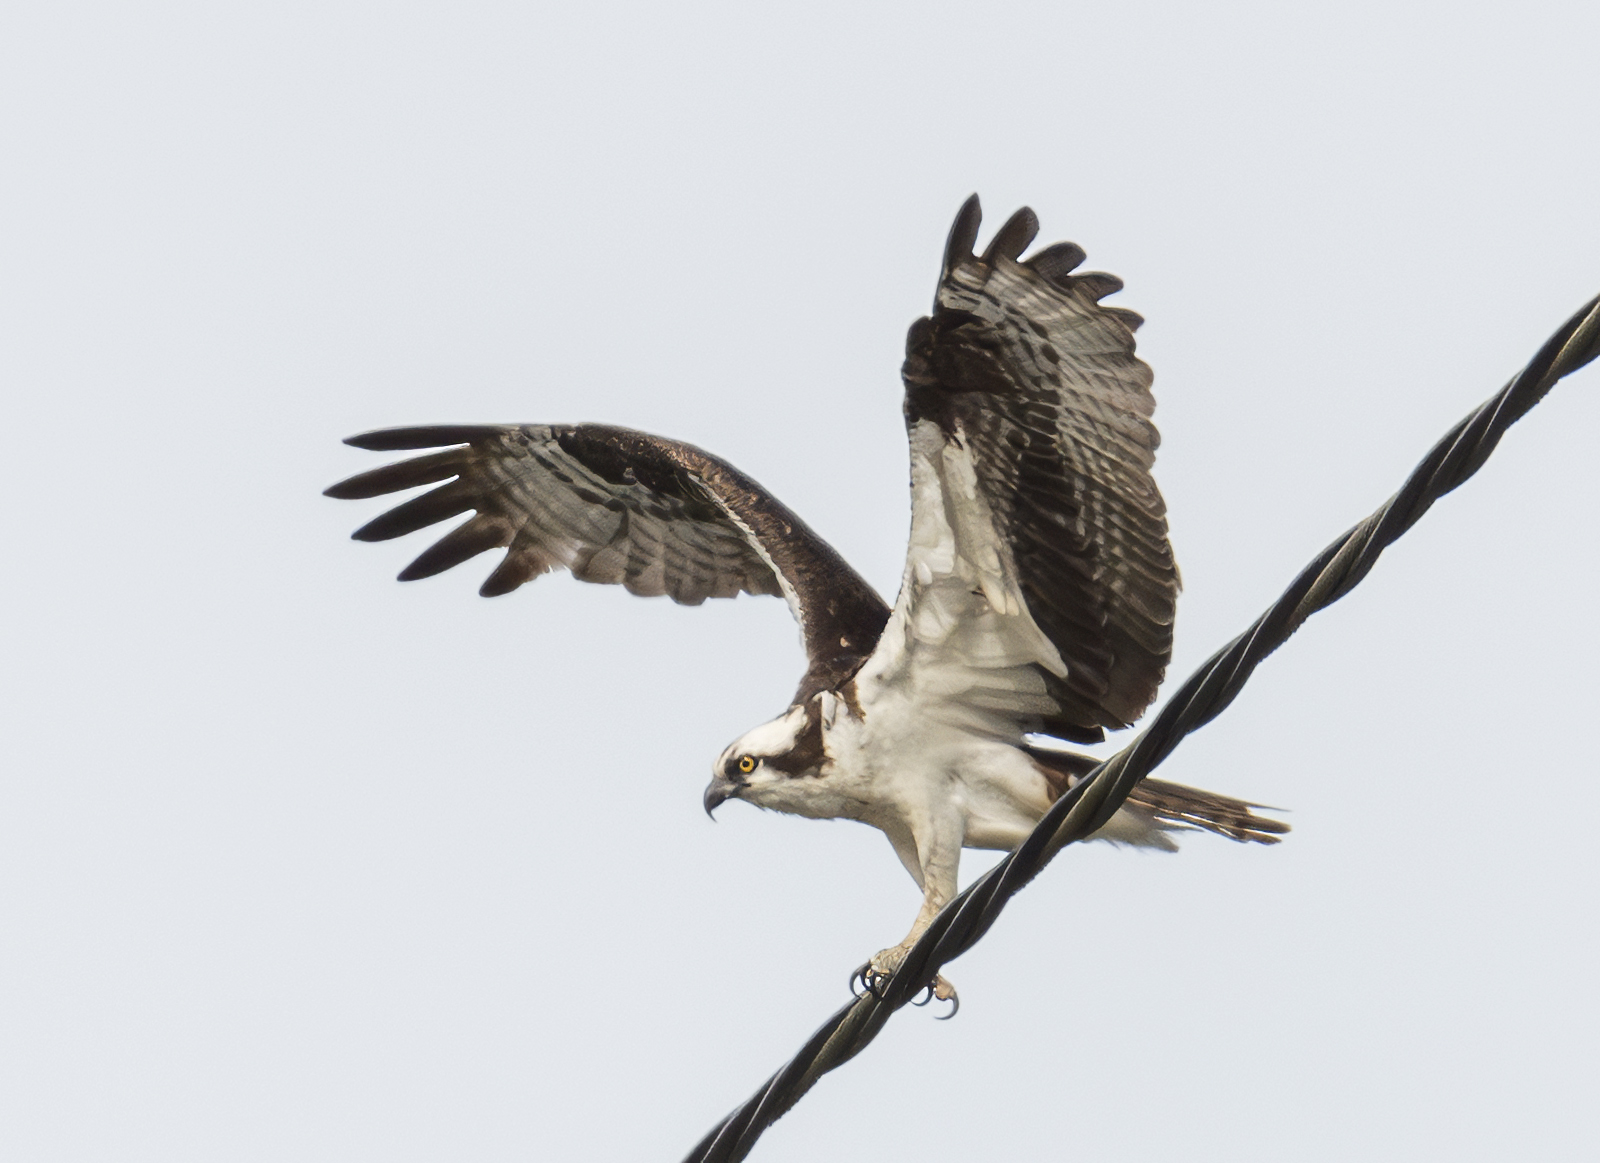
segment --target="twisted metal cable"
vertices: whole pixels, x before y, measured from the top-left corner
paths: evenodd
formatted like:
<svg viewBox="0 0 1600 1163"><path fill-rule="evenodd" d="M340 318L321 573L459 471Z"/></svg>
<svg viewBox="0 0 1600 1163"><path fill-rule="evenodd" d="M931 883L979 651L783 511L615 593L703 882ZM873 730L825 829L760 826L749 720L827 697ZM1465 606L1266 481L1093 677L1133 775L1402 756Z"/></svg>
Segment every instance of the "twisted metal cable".
<svg viewBox="0 0 1600 1163"><path fill-rule="evenodd" d="M1530 410L1562 378L1600 356L1600 296L1595 297L1550 338L1523 371L1440 440L1386 504L1324 549L1258 620L1197 670L1128 746L1099 765L1052 806L1025 841L942 910L889 979L839 1010L813 1034L799 1052L749 1099L708 1133L684 1163L735 1163L748 1155L761 1133L803 1097L821 1076L863 1051L893 1014L920 993L946 963L980 941L1013 895L1026 885L1063 847L1094 834L1116 813L1136 784L1169 756L1185 736L1212 720L1232 702L1260 662L1284 643L1310 615L1340 599L1364 579L1384 549L1413 526L1436 500L1462 484L1483 465L1507 429Z"/></svg>

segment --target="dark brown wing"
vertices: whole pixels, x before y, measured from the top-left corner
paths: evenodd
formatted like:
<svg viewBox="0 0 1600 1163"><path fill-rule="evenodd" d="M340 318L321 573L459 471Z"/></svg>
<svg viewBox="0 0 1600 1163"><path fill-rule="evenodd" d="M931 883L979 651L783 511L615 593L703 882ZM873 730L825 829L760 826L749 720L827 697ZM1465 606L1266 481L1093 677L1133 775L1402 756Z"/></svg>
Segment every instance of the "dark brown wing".
<svg viewBox="0 0 1600 1163"><path fill-rule="evenodd" d="M1084 251L1070 243L1055 244L1022 263L1017 260L1037 232L1037 219L1025 208L1005 223L981 258L972 254L981 214L975 195L963 208L952 230L933 313L911 326L904 369L908 424L934 420L950 440L967 440L982 493L1003 542L1009 545L1028 611L1068 665L1068 676L1046 675L1047 687L1062 710L1045 728L1068 738L1092 740L1102 727L1122 727L1136 720L1153 700L1170 657L1179 576L1168 541L1163 500L1150 474L1159 437L1152 423L1151 371L1135 354L1133 333L1141 318L1098 301L1123 285L1113 275L1070 273L1083 261Z"/></svg>
<svg viewBox="0 0 1600 1163"><path fill-rule="evenodd" d="M733 466L693 446L628 429L598 425L525 425L517 426L445 426L387 429L349 438L345 443L380 451L451 447L357 475L326 490L327 495L344 499L367 498L429 484L448 482L396 507L355 531L355 540L384 541L469 512L476 514L419 556L399 576L402 581L431 576L493 548L508 550L479 591L486 596L501 595L552 569L567 569L582 581L621 585L638 596L664 595L689 606L742 593L783 595L800 626L810 665L802 689L830 686L855 669L873 647L890 612L880 596L824 541L790 510Z"/></svg>

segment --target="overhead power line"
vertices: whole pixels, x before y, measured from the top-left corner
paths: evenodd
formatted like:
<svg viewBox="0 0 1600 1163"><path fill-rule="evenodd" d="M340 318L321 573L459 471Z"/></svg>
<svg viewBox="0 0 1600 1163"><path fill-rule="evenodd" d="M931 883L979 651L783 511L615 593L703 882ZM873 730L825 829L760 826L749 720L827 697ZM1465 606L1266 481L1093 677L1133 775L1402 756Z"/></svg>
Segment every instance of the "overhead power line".
<svg viewBox="0 0 1600 1163"><path fill-rule="evenodd" d="M1436 500L1465 482L1488 458L1507 429L1535 406L1559 380L1600 356L1600 299L1598 295L1557 331L1514 379L1444 436L1385 505L1326 547L1262 616L1193 674L1127 747L1099 765L1052 806L1025 841L942 910L893 975L836 1012L811 1037L797 1054L745 1102L714 1127L686 1158L684 1163L735 1163L747 1156L763 1132L805 1095L820 1078L864 1050L895 1012L917 996L946 963L966 952L982 938L1007 904L1063 847L1091 836L1118 811L1136 784L1166 759L1185 736L1212 720L1232 702L1261 661L1283 644L1308 617L1343 597L1367 575L1384 549L1411 528Z"/></svg>

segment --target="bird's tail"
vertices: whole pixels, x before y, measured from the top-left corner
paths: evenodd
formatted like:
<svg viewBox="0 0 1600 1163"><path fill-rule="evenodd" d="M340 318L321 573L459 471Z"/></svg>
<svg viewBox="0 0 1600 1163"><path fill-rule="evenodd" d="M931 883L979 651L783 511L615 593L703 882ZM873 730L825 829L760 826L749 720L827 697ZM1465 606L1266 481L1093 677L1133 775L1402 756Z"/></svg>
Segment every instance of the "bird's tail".
<svg viewBox="0 0 1600 1163"><path fill-rule="evenodd" d="M1161 828L1205 830L1237 841L1276 844L1291 830L1288 824L1255 813L1255 809L1265 806L1191 787L1147 777L1136 786L1128 797L1127 806L1146 812ZM1029 747L1028 751L1058 796L1074 785L1099 762L1092 757L1076 753Z"/></svg>
<svg viewBox="0 0 1600 1163"><path fill-rule="evenodd" d="M1206 791L1147 777L1134 788L1127 802L1149 811L1159 823L1167 826L1205 830L1237 841L1276 844L1291 830L1288 824L1255 813L1254 809L1264 806Z"/></svg>

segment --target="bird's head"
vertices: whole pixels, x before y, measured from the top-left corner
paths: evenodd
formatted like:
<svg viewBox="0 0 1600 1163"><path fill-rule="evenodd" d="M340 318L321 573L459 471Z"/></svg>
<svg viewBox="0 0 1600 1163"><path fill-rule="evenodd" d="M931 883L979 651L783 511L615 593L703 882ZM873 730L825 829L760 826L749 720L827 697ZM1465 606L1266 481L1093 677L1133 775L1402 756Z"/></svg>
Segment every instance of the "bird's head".
<svg viewBox="0 0 1600 1163"><path fill-rule="evenodd" d="M779 717L748 732L726 748L713 766L713 778L703 794L707 814L729 798L740 798L758 806L802 814L811 814L806 808L807 786L824 775L829 761L824 736L820 696L794 706Z"/></svg>

